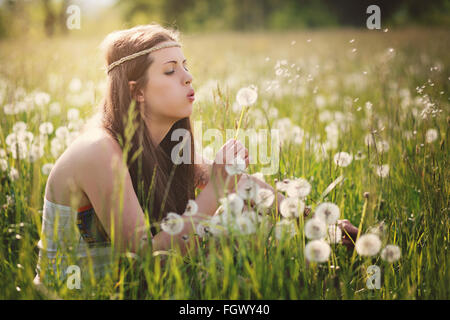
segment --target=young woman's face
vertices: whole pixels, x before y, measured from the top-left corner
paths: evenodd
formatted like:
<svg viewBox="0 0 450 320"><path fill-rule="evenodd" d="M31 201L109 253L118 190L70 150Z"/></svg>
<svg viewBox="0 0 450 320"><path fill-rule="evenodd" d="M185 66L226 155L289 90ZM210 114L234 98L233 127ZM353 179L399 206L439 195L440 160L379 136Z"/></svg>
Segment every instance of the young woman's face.
<svg viewBox="0 0 450 320"><path fill-rule="evenodd" d="M192 112L193 100L187 96L193 91L192 84L193 78L188 70L186 60L180 47L169 47L152 52L151 54L154 60L150 67L147 70L147 83L143 90L143 97L147 115L153 120L164 121L175 121L190 116Z"/></svg>

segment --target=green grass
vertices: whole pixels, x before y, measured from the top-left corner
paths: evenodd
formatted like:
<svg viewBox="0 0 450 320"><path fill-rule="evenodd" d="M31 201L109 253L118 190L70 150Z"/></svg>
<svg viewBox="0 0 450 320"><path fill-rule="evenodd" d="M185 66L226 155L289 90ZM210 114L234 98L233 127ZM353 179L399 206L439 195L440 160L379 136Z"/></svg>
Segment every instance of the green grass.
<svg viewBox="0 0 450 320"><path fill-rule="evenodd" d="M299 145L285 140L280 153L280 171L272 176L265 176L266 181L274 186L274 179L305 177L313 186L306 203L314 209L327 186L341 174L346 178L325 198L341 207L341 219L348 219L358 227L364 207L367 207L361 233L384 220L383 245L396 243L402 250L401 259L391 265L378 256L367 258L356 255L352 265L352 254L341 245L332 246L332 260L328 263L307 265L304 257L302 221L297 222L298 234L290 239L276 240L272 232L267 235L261 230L250 236L233 234L229 237L199 239L200 247L197 253L183 257L175 250L168 255L152 257L151 252L138 259L123 257L116 263L113 275L97 283L86 281L82 290L70 290L62 282L59 289L43 292L33 286L46 177L41 170L43 164L55 162L50 143L56 132L50 135L42 158L34 162L15 158L7 151L7 171L0 171L0 299L47 299L57 297L65 299L441 299L449 298L449 184L449 56L448 31L436 29L412 29L383 32L345 29L294 33L185 35L183 49L193 75L197 98L192 119L203 122L203 128L233 129L241 113L231 110L237 91L241 86L256 85L259 93L257 103L246 112L241 129L273 127L277 118L288 118L308 134ZM103 62L97 47L102 38L64 38L66 39L13 41L0 43L0 75L4 82L0 89L0 148L7 149L5 140L18 120L24 122L37 138L40 122L49 121L57 128L68 123L65 111L74 107L80 109L82 119L91 115L102 94L100 83L106 79L101 67ZM51 102L60 102L61 114L50 113L48 105L14 115L4 115L3 105L16 101L13 93L22 86L28 94L36 89L50 93ZM319 135L318 141L326 141L326 126L332 121L321 121L325 110L342 113L343 119L335 122L340 128L336 149L328 150L328 159L320 160L315 150L309 147L311 138ZM360 150L366 157L343 168L337 168L332 159L339 150L355 154ZM366 289L367 267L373 264L381 267L382 283L380 290ZM390 149L384 153L365 145L363 136L373 132L376 141L387 140ZM286 59L290 77L276 76L274 67L277 60ZM379 178L372 165L390 164L389 177ZM80 92L70 93L68 86L74 76L83 80ZM421 116L426 104L417 100L426 96L437 112ZM425 134L432 127L439 132L437 140L427 144ZM265 80L280 79L280 87L267 92ZM12 181L8 174L11 167L18 169L19 177ZM201 87L211 80L217 80L220 86ZM268 214L273 223L279 218L274 210ZM253 164L249 170L255 173L262 168ZM288 83L297 73L296 66L300 66L297 80ZM89 97L79 102L75 100L84 94ZM369 100L372 104L371 113L365 106Z"/></svg>

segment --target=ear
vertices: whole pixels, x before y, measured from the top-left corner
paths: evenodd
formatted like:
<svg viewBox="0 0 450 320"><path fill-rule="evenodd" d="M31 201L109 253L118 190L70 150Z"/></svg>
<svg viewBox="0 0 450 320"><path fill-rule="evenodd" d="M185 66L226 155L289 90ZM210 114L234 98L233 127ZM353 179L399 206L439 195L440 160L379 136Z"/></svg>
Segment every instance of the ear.
<svg viewBox="0 0 450 320"><path fill-rule="evenodd" d="M144 102L144 95L142 90L140 90L137 92L135 92L136 88L136 81L129 81L129 89L131 93L131 95L135 98L137 102Z"/></svg>

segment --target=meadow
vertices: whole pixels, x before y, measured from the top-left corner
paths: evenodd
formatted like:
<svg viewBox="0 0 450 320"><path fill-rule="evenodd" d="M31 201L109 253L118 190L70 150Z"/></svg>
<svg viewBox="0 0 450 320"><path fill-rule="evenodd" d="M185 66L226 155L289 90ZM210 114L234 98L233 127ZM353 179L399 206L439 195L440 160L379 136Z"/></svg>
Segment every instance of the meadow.
<svg viewBox="0 0 450 320"><path fill-rule="evenodd" d="M0 42L0 299L379 299L448 299L450 285L448 248L449 242L449 83L449 31L441 29L410 28L398 30L366 30L348 29L266 33L182 34L183 51L194 79L193 86L196 92L192 121L202 121L203 129L214 128L223 131L237 128L241 112L235 96L240 88L252 86L257 92L256 102L245 111L241 129L278 129L281 141L279 168L276 174L262 176L266 182L286 194L282 183L296 181L312 188L300 201L311 213L304 219L301 208L290 217L275 209L258 211L256 219L245 228L229 228L227 235L208 233L196 237L199 247L197 252L183 256L176 250L141 256L123 255L115 265L113 274L99 281L84 281L81 290L70 289L62 282L52 290L33 286L46 180L52 166L89 117L94 114L101 100L106 81L102 57L98 48L103 36L42 39L27 38ZM308 261L306 245L314 240L305 233L305 225L322 202L330 202L338 207L340 219L347 219L361 230L360 236L374 234L382 246L370 253L349 251L340 243L329 243L330 251L322 261ZM368 289L367 284L371 264L377 266L381 276L379 289ZM382 250L387 245L398 245L401 255L390 260ZM261 164L249 165L248 172L255 175L262 170ZM206 158L214 154L214 148L204 148ZM340 151L345 161L335 158Z"/></svg>

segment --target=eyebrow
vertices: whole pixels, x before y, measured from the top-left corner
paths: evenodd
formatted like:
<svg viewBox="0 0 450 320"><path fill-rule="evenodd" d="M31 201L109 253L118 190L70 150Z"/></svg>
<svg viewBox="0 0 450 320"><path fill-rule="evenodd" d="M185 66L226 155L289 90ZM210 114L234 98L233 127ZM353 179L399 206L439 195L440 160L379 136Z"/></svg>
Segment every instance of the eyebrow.
<svg viewBox="0 0 450 320"><path fill-rule="evenodd" d="M170 63L174 63L177 64L177 61L172 60L172 61L165 62L164 64ZM188 60L184 59L183 63L184 63Z"/></svg>

